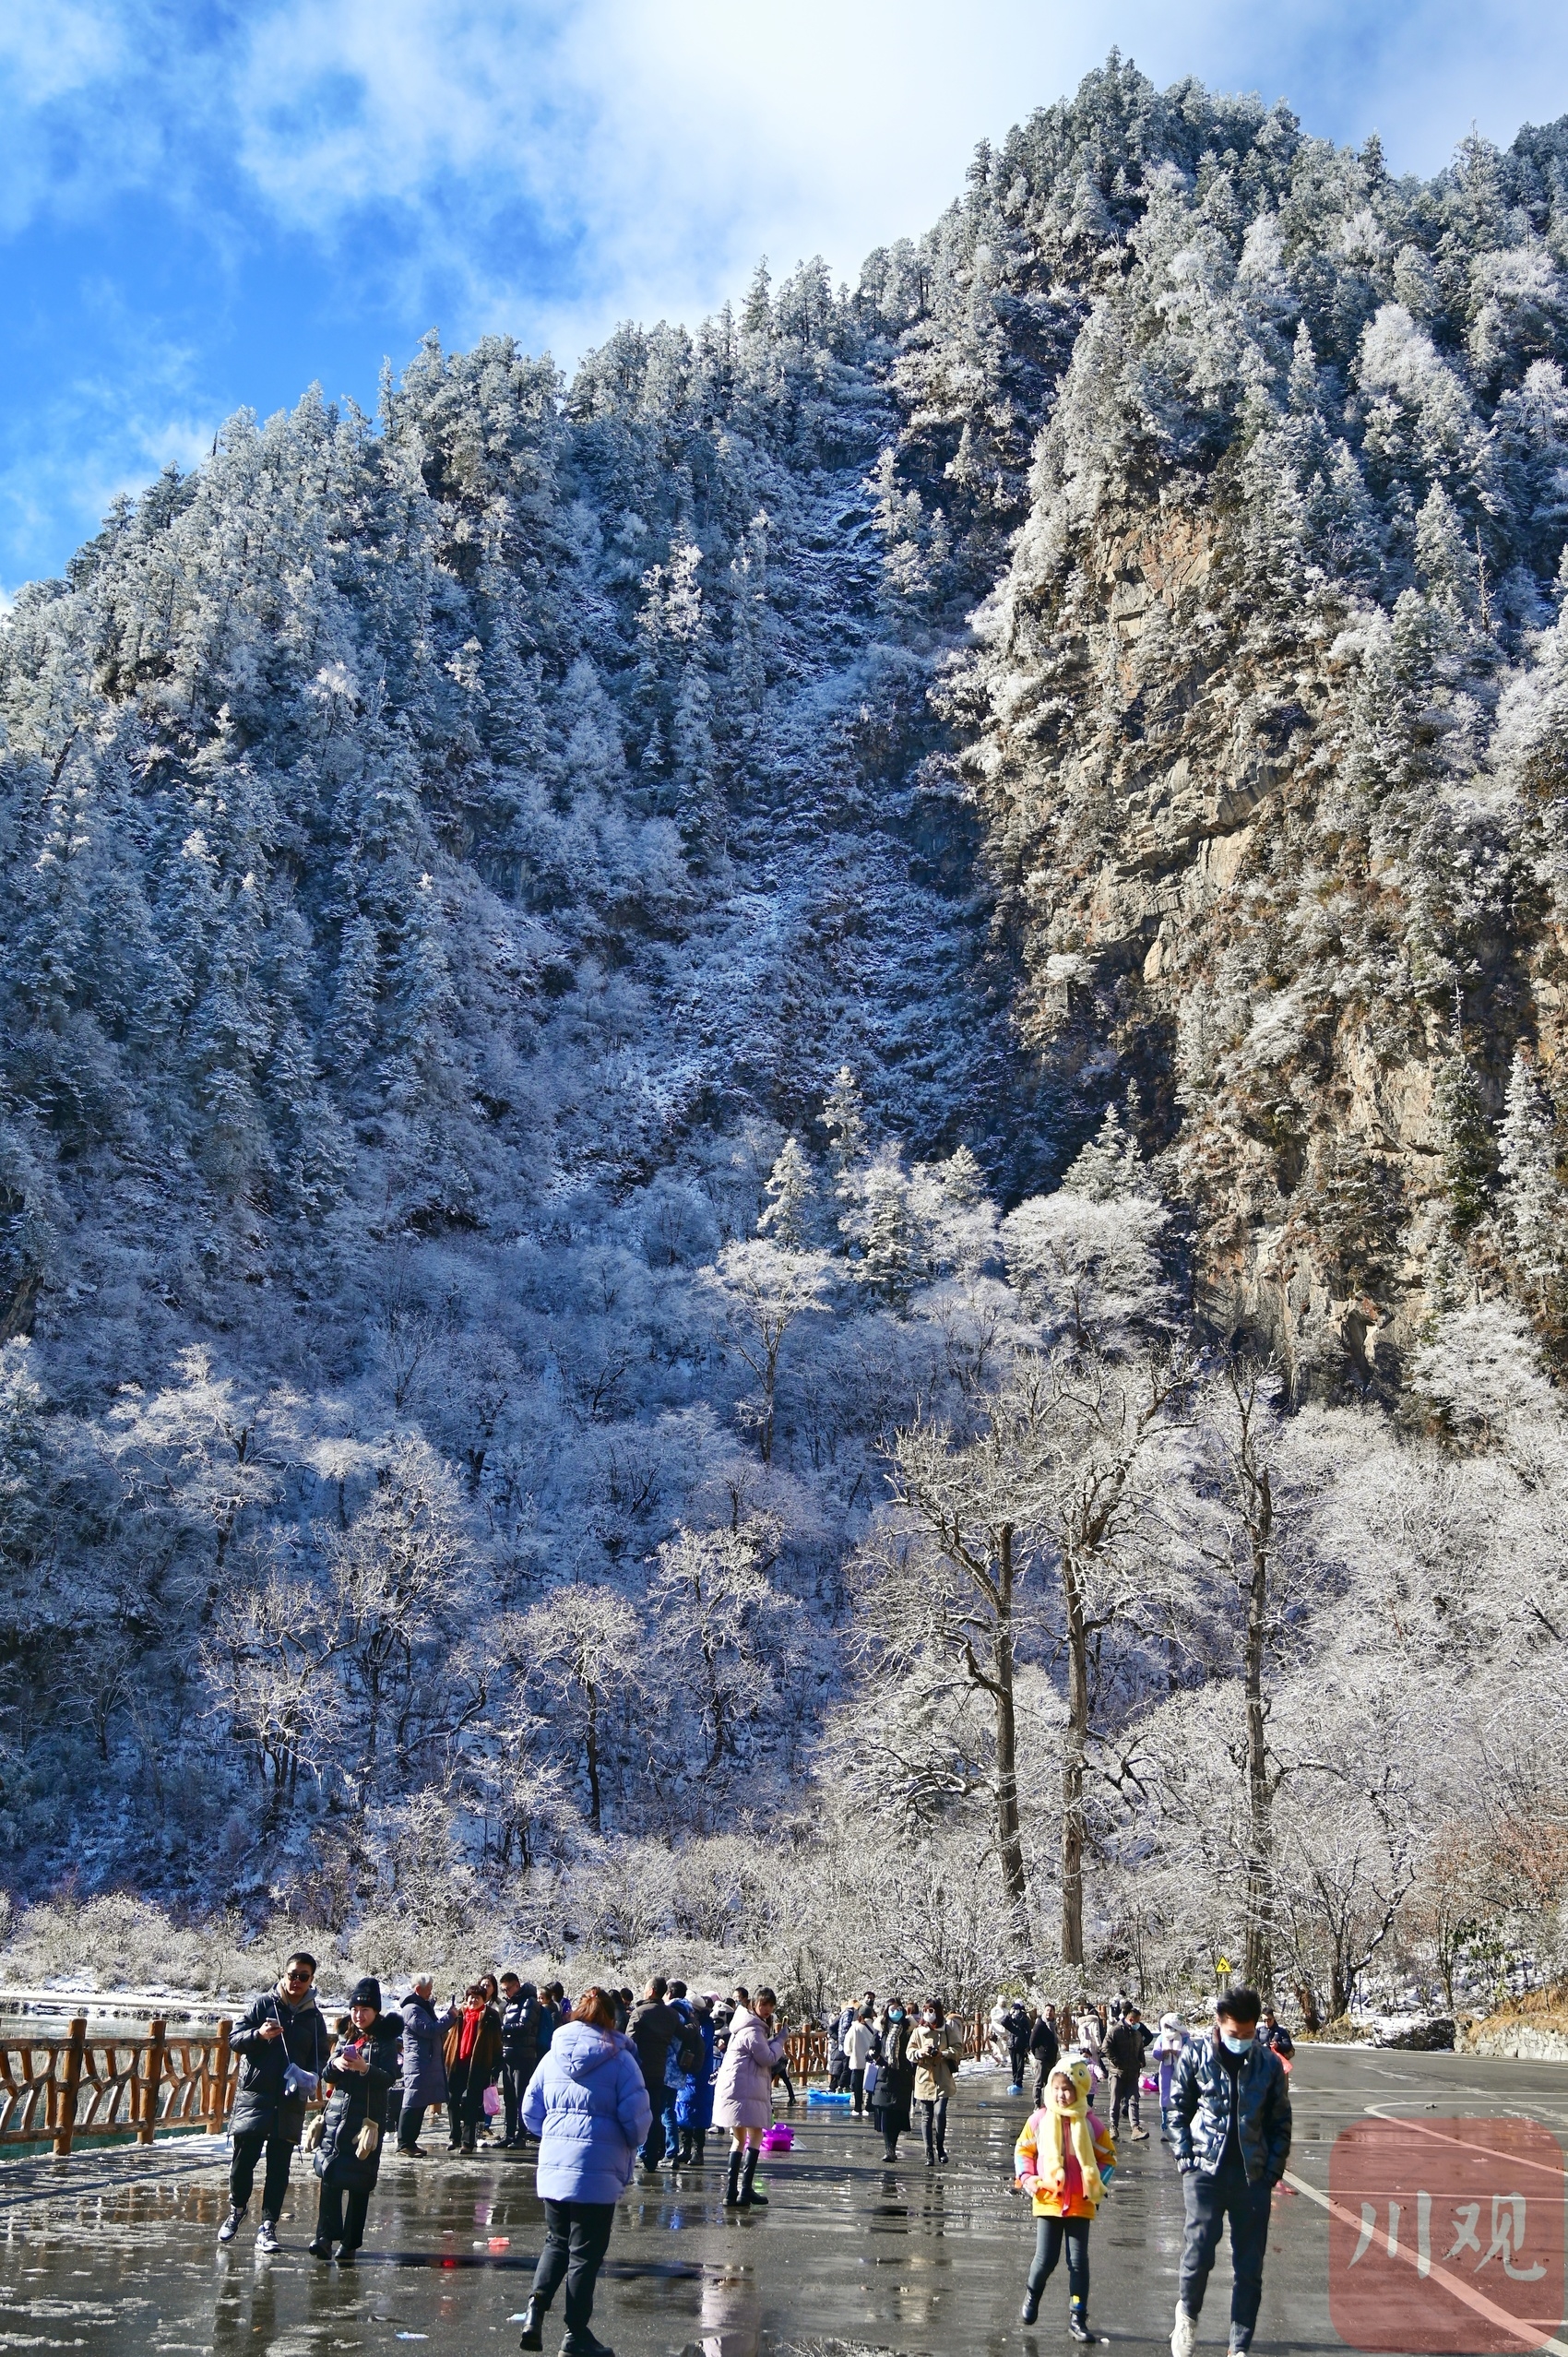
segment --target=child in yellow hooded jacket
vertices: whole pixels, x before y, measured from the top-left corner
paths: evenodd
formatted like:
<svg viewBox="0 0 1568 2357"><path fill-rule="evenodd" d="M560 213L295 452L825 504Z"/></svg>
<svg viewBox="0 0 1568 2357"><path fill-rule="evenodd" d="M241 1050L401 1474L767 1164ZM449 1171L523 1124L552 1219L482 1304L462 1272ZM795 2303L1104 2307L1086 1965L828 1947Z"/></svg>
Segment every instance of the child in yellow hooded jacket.
<svg viewBox="0 0 1568 2357"><path fill-rule="evenodd" d="M1037 2319L1040 2297L1065 2244L1070 2297L1068 2329L1073 2340L1093 2344L1098 2338L1088 2329L1088 2231L1115 2166L1115 2142L1088 2105L1092 2072L1085 2056L1075 2053L1065 2055L1050 2073L1043 2105L1031 2113L1017 2141L1015 2154L1016 2183L1030 2195L1038 2226L1036 2249L1022 2309L1022 2322L1032 2325Z"/></svg>

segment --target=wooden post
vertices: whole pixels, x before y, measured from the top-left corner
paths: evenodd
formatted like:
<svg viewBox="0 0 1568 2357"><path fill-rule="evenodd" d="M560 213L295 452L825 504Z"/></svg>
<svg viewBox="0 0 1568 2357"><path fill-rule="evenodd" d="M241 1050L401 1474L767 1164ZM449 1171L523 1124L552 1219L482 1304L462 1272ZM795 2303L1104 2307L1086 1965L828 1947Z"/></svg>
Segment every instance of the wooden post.
<svg viewBox="0 0 1568 2357"><path fill-rule="evenodd" d="M60 2089L53 2149L56 2157L66 2157L70 2154L85 2052L87 2022L85 2018L77 2017L69 2024L69 2042L65 2052L65 2075Z"/></svg>
<svg viewBox="0 0 1568 2357"><path fill-rule="evenodd" d="M232 2019L224 2017L218 2024L216 2045L209 2065L209 2097L208 2113L208 2132L216 2137L222 2133L228 2109L228 2085L231 2059Z"/></svg>
<svg viewBox="0 0 1568 2357"><path fill-rule="evenodd" d="M146 2079L141 2090L141 2118L137 2125L138 2142L146 2147L153 2143L158 2113L158 2105L164 2071L166 2038L166 2019L160 2018L151 2020L146 2056Z"/></svg>

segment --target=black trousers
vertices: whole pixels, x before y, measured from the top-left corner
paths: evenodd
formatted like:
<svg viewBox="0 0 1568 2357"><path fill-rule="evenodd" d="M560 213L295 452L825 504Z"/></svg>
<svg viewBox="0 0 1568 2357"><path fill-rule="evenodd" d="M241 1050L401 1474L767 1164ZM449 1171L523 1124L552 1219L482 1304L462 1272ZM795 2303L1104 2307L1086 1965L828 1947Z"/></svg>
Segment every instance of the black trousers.
<svg viewBox="0 0 1568 2357"><path fill-rule="evenodd" d="M1036 2252L1028 2280L1028 2291L1038 2299L1058 2263L1065 2241L1070 2299L1081 2310L1087 2309L1089 2287L1088 2236L1091 2220L1087 2218L1065 2219L1043 2215L1038 2219Z"/></svg>
<svg viewBox="0 0 1568 2357"><path fill-rule="evenodd" d="M484 2081L472 2073L470 2064L459 2062L449 2070L447 2106L450 2127L450 2140L453 2146L463 2145L471 2150L474 2147L478 2123L483 2115Z"/></svg>
<svg viewBox="0 0 1568 2357"><path fill-rule="evenodd" d="M861 2116L864 2109L864 2093L865 2073L864 2067L849 2071L849 2085L852 2099L853 2115Z"/></svg>
<svg viewBox="0 0 1568 2357"><path fill-rule="evenodd" d="M318 2243L339 2243L344 2251L357 2251L363 2242L370 2191L367 2187L346 2189L327 2180L321 2181L315 2238Z"/></svg>
<svg viewBox="0 0 1568 2357"><path fill-rule="evenodd" d="M429 2108L428 2104L405 2102L400 2113L398 2128L398 2140L400 2150L410 2150L416 2146Z"/></svg>
<svg viewBox="0 0 1568 2357"><path fill-rule="evenodd" d="M1124 2113L1129 2116L1134 2126L1140 2125L1140 2101L1141 2095L1140 2072L1135 2069L1130 2072L1118 2072L1116 2078L1113 2102L1112 2133L1119 2132Z"/></svg>
<svg viewBox="0 0 1568 2357"><path fill-rule="evenodd" d="M277 2222L286 2193L295 2145L292 2140L266 2126L236 2133L233 2137L230 2183L231 2202L238 2209L248 2204L253 2186L255 2168L265 2147L266 2158L262 2206L263 2215Z"/></svg>
<svg viewBox="0 0 1568 2357"><path fill-rule="evenodd" d="M516 2142L521 2128L521 2104L532 2070L532 2065L523 2061L504 2064L501 2081L505 2121L505 2136L509 2142Z"/></svg>
<svg viewBox="0 0 1568 2357"><path fill-rule="evenodd" d="M929 2156L945 2156L945 2129L949 2098L944 2094L936 2099L921 2099L921 2109L923 2114L925 2147Z"/></svg>
<svg viewBox="0 0 1568 2357"><path fill-rule="evenodd" d="M1010 2044L1010 2061L1012 2083L1018 2086L1022 2085L1028 2065L1029 2049L1027 2041L1011 2040Z"/></svg>
<svg viewBox="0 0 1568 2357"><path fill-rule="evenodd" d="M1180 2267L1179 2297L1183 2310L1195 2318L1199 2314L1224 2222L1229 2221L1233 2277L1230 2318L1231 2350L1248 2348L1257 2320L1270 2217L1271 2184L1265 2178L1250 2184L1240 2159L1232 2158L1212 2177L1194 2168L1182 2177L1186 2225Z"/></svg>
<svg viewBox="0 0 1568 2357"><path fill-rule="evenodd" d="M615 2205L544 2200L545 2242L533 2280L532 2292L547 2309L564 2279L565 2282L564 2320L568 2334L585 2330L591 2317L596 2279L610 2242Z"/></svg>

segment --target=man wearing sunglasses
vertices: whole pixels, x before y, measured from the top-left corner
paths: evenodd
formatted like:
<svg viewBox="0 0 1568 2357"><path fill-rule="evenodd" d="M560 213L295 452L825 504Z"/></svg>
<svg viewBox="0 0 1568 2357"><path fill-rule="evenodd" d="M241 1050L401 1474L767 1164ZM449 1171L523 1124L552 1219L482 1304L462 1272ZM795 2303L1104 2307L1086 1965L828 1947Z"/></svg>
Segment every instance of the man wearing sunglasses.
<svg viewBox="0 0 1568 2357"><path fill-rule="evenodd" d="M332 2051L332 2041L314 1997L315 1959L303 1951L291 1955L277 1985L254 2002L232 2039L232 2051L239 2059L239 2072L231 2125L232 2151L230 2183L231 2208L220 2232L220 2244L232 2243L247 2208L257 2162L266 2149L262 2215L255 2246L260 2255L278 2249L276 2230L289 2180L292 2154L301 2139L308 2101Z"/></svg>

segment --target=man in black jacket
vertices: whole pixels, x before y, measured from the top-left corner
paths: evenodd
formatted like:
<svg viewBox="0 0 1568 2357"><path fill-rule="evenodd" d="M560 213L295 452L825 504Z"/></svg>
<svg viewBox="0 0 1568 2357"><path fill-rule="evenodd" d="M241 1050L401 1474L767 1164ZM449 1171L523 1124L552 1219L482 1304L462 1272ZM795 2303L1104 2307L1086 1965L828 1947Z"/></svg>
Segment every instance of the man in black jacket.
<svg viewBox="0 0 1568 2357"><path fill-rule="evenodd" d="M1222 2228L1229 2218L1234 2270L1229 2350L1237 2357L1250 2349L1259 2308L1273 2189L1284 2173L1291 2143L1291 2111L1285 2072L1277 2055L1257 2035L1261 2000L1251 1989L1233 1989L1219 1998L1212 2036L1191 2038L1180 2056L1171 2092L1172 2147L1182 2178L1186 2223L1171 2348L1172 2357L1192 2357L1204 2295Z"/></svg>
<svg viewBox="0 0 1568 2357"><path fill-rule="evenodd" d="M1146 2036L1135 2006L1127 2006L1120 2018L1114 2021L1104 2042L1104 2054L1115 2075L1112 2122L1112 2136L1120 2135L1124 2115L1130 2118L1133 2140L1146 2140L1148 2133L1140 2126L1140 2077L1146 2051Z"/></svg>
<svg viewBox="0 0 1568 2357"><path fill-rule="evenodd" d="M679 2012L665 2002L668 1983L662 1976L655 1976L647 1984L643 1999L631 2015L630 2034L641 2065L652 2112L650 2126L639 2158L646 2172L655 2172L664 2152L666 2140L662 2116L670 2045L683 2027Z"/></svg>
<svg viewBox="0 0 1568 2357"><path fill-rule="evenodd" d="M1005 2011L1002 2024L1007 2037L1010 2066L1010 2093L1021 2093L1024 2073L1030 2048L1031 2026L1028 2013L1021 1999L1015 1998Z"/></svg>
<svg viewBox="0 0 1568 2357"><path fill-rule="evenodd" d="M1032 2026L1029 2042L1029 2053L1035 2065L1033 2101L1036 2110L1042 2106L1047 2080L1059 2057L1061 2049L1056 2026L1055 2007L1047 2004L1040 2008Z"/></svg>
<svg viewBox="0 0 1568 2357"><path fill-rule="evenodd" d="M232 2243L248 2207L256 2164L265 2148L266 2158L261 2221L255 2241L258 2253L277 2250L276 2229L288 2184L293 2150L300 2141L308 2101L331 2053L331 2037L315 2004L314 1993L315 1959L303 1951L291 1955L276 1987L254 2002L232 2038L232 2051L240 2062L231 2127L232 2152L230 2180L231 2208L219 2233L221 2244Z"/></svg>
<svg viewBox="0 0 1568 2357"><path fill-rule="evenodd" d="M504 2008L502 2016L502 2088L505 2121L504 2149L525 2144L527 2136L521 2125L521 2101L539 2058L540 2007L535 1985L522 1982L515 1972L504 1972L499 1979Z"/></svg>

